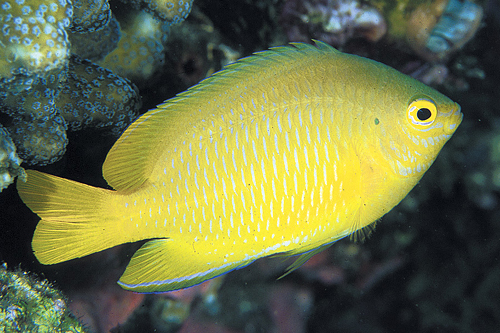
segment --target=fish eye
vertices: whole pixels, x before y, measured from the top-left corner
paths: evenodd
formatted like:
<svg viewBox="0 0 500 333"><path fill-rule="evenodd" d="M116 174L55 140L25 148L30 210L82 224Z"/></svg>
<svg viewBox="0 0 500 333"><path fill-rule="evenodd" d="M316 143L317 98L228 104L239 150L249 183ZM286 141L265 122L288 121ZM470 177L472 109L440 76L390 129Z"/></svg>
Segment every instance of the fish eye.
<svg viewBox="0 0 500 333"><path fill-rule="evenodd" d="M437 116L437 108L435 104L432 100L425 98L414 99L408 106L407 109L407 119L412 125L418 129L424 129L433 123Z"/></svg>
<svg viewBox="0 0 500 333"><path fill-rule="evenodd" d="M419 108L417 112L417 118L421 121L425 121L429 119L432 115L432 112L427 108Z"/></svg>

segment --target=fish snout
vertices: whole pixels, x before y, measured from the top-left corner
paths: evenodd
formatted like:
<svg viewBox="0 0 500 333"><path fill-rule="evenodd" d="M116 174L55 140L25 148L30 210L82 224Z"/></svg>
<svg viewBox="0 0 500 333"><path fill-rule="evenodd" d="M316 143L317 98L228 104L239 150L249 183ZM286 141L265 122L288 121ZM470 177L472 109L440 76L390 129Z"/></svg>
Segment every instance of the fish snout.
<svg viewBox="0 0 500 333"><path fill-rule="evenodd" d="M452 135L460 124L463 118L463 114L461 111L461 106L455 103L451 114L445 124L444 129L445 133L449 135Z"/></svg>

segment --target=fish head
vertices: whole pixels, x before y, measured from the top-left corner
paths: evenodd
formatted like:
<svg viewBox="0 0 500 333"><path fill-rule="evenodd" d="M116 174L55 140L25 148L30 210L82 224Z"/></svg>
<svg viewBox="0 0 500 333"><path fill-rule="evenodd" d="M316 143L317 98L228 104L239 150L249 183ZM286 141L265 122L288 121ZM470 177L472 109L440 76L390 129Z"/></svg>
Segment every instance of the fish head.
<svg viewBox="0 0 500 333"><path fill-rule="evenodd" d="M376 118L370 122L377 133L370 138L364 137L366 149L360 155L362 168L361 175L363 186L363 205L360 213L362 226L381 217L401 201L418 182L434 161L446 142L450 139L460 124L463 116L459 105L440 93L416 81L411 81L411 87L416 88L413 92L408 89L394 90L387 94L381 104L393 106L376 113Z"/></svg>
<svg viewBox="0 0 500 333"><path fill-rule="evenodd" d="M400 175L413 175L419 178L428 170L444 145L452 136L460 124L463 116L459 105L440 93L430 89L425 93L418 93L413 95L409 98L403 111L400 115L401 157L397 158L397 168Z"/></svg>
<svg viewBox="0 0 500 333"><path fill-rule="evenodd" d="M389 92L380 94L376 104L386 106L369 115L377 119L369 122L375 131L368 134L375 139L370 143L366 144L365 155L370 155L371 165L385 174L392 174L394 178L412 178L412 183L416 183L430 167L445 144L452 136L462 121L463 116L460 106L449 98L437 91L409 77L404 77L398 84L388 85L384 89ZM364 141L370 141L369 137L365 137Z"/></svg>
<svg viewBox="0 0 500 333"><path fill-rule="evenodd" d="M419 81L382 64L372 61L361 62L358 58L352 58L357 62L356 67L357 73L365 79L356 82L356 89L362 90L364 95L356 98L362 106L362 111L358 113L363 119L363 125L356 129L356 133L361 142L357 142L358 153L368 165L386 180L388 176L394 180L394 185L402 178L407 178L409 186L416 183L430 167L445 144L452 136L460 124L463 116L459 105L443 94Z"/></svg>

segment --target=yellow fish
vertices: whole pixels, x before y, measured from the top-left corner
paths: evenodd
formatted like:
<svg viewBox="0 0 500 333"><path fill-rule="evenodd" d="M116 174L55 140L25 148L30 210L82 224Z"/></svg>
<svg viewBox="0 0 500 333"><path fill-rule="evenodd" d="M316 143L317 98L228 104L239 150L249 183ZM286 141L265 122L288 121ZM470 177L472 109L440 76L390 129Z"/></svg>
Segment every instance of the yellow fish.
<svg viewBox="0 0 500 333"><path fill-rule="evenodd" d="M32 170L27 171L27 182L17 181L20 197L41 219L35 231L32 246L37 259L44 264L54 264L91 254L123 243L148 240L134 255L118 283L125 289L141 292L162 292L185 288L247 265L259 258L275 255L301 255L288 269L293 270L313 255L347 235L364 236L374 223L402 200L428 169L445 143L463 120L459 105L431 88L378 62L341 52L317 40L314 45L297 43L264 51L242 59L141 116L121 136L108 154L103 166L103 176L114 190L101 189Z"/></svg>

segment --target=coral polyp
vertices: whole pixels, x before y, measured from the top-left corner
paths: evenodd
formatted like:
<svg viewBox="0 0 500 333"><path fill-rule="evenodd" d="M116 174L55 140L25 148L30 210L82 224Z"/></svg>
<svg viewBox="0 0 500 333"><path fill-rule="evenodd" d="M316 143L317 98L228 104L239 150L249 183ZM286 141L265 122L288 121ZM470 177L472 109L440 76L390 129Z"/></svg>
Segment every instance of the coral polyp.
<svg viewBox="0 0 500 333"><path fill-rule="evenodd" d="M99 128L108 127L114 135L118 135L137 117L141 104L138 89L128 80L120 77L109 70L72 55L69 67L68 79L63 83L57 102L61 114L68 124L70 130L74 131L87 127Z"/></svg>
<svg viewBox="0 0 500 333"><path fill-rule="evenodd" d="M191 10L192 6L193 0L126 0L122 0L122 1L131 3L134 7L139 8L144 8L148 12L154 15L154 16L162 21L167 22L170 24L177 24L183 21L189 14Z"/></svg>
<svg viewBox="0 0 500 333"><path fill-rule="evenodd" d="M34 79L30 90L22 90L16 93L11 92L0 92L0 105L3 112L9 116L5 124L17 148L18 154L26 163L43 165L52 163L58 160L64 153L67 145L66 126L64 119L59 115L55 104L55 100L58 94L58 87L59 77L50 76L48 80L42 78Z"/></svg>
<svg viewBox="0 0 500 333"><path fill-rule="evenodd" d="M85 33L70 32L69 37L71 44L71 52L80 57L95 62L103 59L108 54L116 48L121 37L120 25L116 18L112 17L106 26L101 29Z"/></svg>
<svg viewBox="0 0 500 333"><path fill-rule="evenodd" d="M18 91L22 89L30 89L32 81L35 77L46 77L52 74L56 74L66 66L68 60L70 47L65 29L69 27L72 14L72 4L64 0L57 1L49 0L32 1L18 0L16 1L5 1L0 4L0 24L2 28L0 35L0 41L3 45L0 49L0 87Z"/></svg>
<svg viewBox="0 0 500 333"><path fill-rule="evenodd" d="M111 17L111 12L108 0L72 0L74 11L74 17L72 21L71 29L77 32L84 33L97 31L105 27L108 23Z"/></svg>

